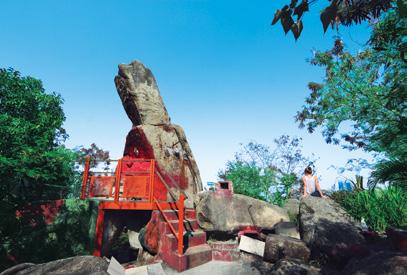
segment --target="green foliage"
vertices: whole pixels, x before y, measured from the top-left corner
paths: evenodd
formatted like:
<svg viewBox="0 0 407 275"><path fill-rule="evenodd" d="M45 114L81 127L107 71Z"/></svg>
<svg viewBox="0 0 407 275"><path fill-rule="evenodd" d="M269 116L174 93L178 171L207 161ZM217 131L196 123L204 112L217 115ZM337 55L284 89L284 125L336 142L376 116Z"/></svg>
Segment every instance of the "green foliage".
<svg viewBox="0 0 407 275"><path fill-rule="evenodd" d="M296 117L300 127L306 127L310 133L318 127L322 127L322 133L328 143L342 144L344 148L351 149L362 148L367 151L372 152L381 160L376 168L377 172L373 184L405 178L405 168L397 171L396 167L400 167L400 162L405 163L407 156L407 85L405 53L406 45L404 38L407 34L406 19L399 17L398 12L394 10L389 12L374 25L372 34L367 47L355 55L345 51L342 40L336 40L334 49L324 52L316 52L310 64L324 67L326 72L324 82L320 84L312 82L308 85L311 91L301 111L297 113ZM351 122L351 128L341 126ZM399 174L390 177L388 171ZM391 164L393 169L389 170Z"/></svg>
<svg viewBox="0 0 407 275"><path fill-rule="evenodd" d="M90 221L92 221L91 216L97 214L91 212L97 210L87 201L81 201L77 199L67 199L55 220L51 225L46 225L41 215L33 215L30 217L24 216L19 219L19 223L14 234L7 234L11 237L6 238L2 246L1 253L6 257L0 257L0 270L16 262L9 260L10 255L18 262L30 262L39 263L77 255L85 255L90 253L91 245L91 239L93 236L89 230L91 227Z"/></svg>
<svg viewBox="0 0 407 275"><path fill-rule="evenodd" d="M310 84L311 92L310 96L306 99L306 103L296 117L301 127L306 126L311 133L320 125L327 142L340 143L337 134L340 124L348 121L354 122L352 131L343 132L341 137L348 144L379 152L383 151L384 147L389 150L400 151L400 144L392 143L405 140L405 124L407 103L405 102L406 92L404 88L406 80L405 69L405 63L400 53L402 42L402 37L407 34L406 29L401 27L405 20L398 19L394 12L390 12L381 22L376 24L368 48L355 55L345 52L342 41L337 40L334 48L326 52L316 52L311 64L324 67L327 71L324 83L317 86ZM395 141L385 140L389 133L400 138Z"/></svg>
<svg viewBox="0 0 407 275"><path fill-rule="evenodd" d="M0 183L0 201L19 205L42 199L57 199L63 197L69 185L73 172L73 164L76 154L60 145L66 139L66 134L61 125L65 118L61 106L62 100L59 95L45 93L40 81L30 77L22 77L18 71L0 69L0 137Z"/></svg>
<svg viewBox="0 0 407 275"><path fill-rule="evenodd" d="M276 176L275 171L269 169L265 169L264 172L258 167L252 164L248 164L241 162L238 161L234 162L228 162L226 166L226 179L231 180L234 185L234 192L237 193L246 195L255 198L271 202L272 198L270 190L271 185L275 184L276 180Z"/></svg>
<svg viewBox="0 0 407 275"><path fill-rule="evenodd" d="M375 171L373 171L369 180L369 187L375 187L377 183L384 182L389 182L393 185L407 190L407 158L392 158L388 160L383 160L377 163L375 167Z"/></svg>
<svg viewBox="0 0 407 275"><path fill-rule="evenodd" d="M352 194L352 191L342 190L338 191L336 191L331 194L330 197L331 198L338 203L343 206L344 200Z"/></svg>
<svg viewBox="0 0 407 275"><path fill-rule="evenodd" d="M225 170L220 171L217 175L221 178L230 180L234 183L234 192L266 201L278 205L283 205L291 189L298 181L297 175L301 172L304 167L314 162L313 159L304 157L301 151L300 138L292 138L287 135L283 135L274 140L275 146L274 150L265 145L252 142L242 146L241 150L235 154L235 159L227 162Z"/></svg>
<svg viewBox="0 0 407 275"><path fill-rule="evenodd" d="M325 33L328 28L331 24L332 27L342 25L348 26L354 24L359 24L362 22L377 18L384 12L390 9L395 1L390 0L372 1L355 1L333 0L320 12L320 19ZM290 0L287 4L282 7L281 10L277 10L271 24L273 25L280 21L284 31L286 34L291 30L296 40L300 35L303 28L302 16L309 11L309 7L318 0L304 0L300 1L296 0ZM405 0L399 0L396 4L403 6Z"/></svg>
<svg viewBox="0 0 407 275"><path fill-rule="evenodd" d="M54 235L54 239L50 240L55 251L52 257L55 259L77 255L83 255L91 253L93 235L92 228L92 216L97 215L97 207L91 202L77 199L66 199L63 208L52 225L48 229L48 235Z"/></svg>
<svg viewBox="0 0 407 275"><path fill-rule="evenodd" d="M63 101L59 95L46 93L40 81L31 77L22 77L19 72L12 69L0 69L0 215L0 247L1 269L12 263L23 261L42 261L82 251L81 247L73 248L73 236L68 235L70 230L77 231L79 227L64 228L65 225L71 225L80 224L81 213L68 205L64 215L71 217L69 221L58 227L57 225L52 230L46 225L43 217L37 213L28 213L20 217L16 216L17 211L45 201L64 198L68 193L73 183L73 179L78 177L74 168L74 162L77 157L77 153L67 149L63 145L67 135L62 127L65 117L61 106ZM64 245L59 242L62 237L71 239Z"/></svg>
<svg viewBox="0 0 407 275"><path fill-rule="evenodd" d="M344 207L345 210L352 216L358 220L364 219L367 225L373 230L381 232L386 230L389 227L395 227L402 228L407 226L407 192L403 189L395 187L389 187L385 189L368 190L359 192L337 192L333 193L333 198Z"/></svg>

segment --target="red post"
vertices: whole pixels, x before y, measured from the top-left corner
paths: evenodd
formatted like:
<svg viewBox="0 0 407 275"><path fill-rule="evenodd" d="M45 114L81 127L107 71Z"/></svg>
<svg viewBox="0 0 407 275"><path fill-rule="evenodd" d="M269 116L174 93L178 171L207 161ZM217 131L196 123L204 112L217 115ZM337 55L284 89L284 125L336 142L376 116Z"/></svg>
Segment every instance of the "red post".
<svg viewBox="0 0 407 275"><path fill-rule="evenodd" d="M104 215L103 202L100 202L98 209L98 213L96 225L95 239L94 244L94 250L93 255L96 256L101 256L101 252L103 239L103 231L104 219Z"/></svg>
<svg viewBox="0 0 407 275"><path fill-rule="evenodd" d="M184 198L185 198L183 193L181 193L179 199L178 209L179 211L179 215L178 234L178 254L181 255L183 254L183 240L184 222Z"/></svg>
<svg viewBox="0 0 407 275"><path fill-rule="evenodd" d="M119 159L118 162L116 169L115 186L115 196L114 200L116 204L117 203L119 202L120 184L122 169L122 159Z"/></svg>
<svg viewBox="0 0 407 275"><path fill-rule="evenodd" d="M180 183L180 187L181 189L185 189L186 188L188 184L186 182L186 176L185 165L185 161L183 158L181 161L181 168Z"/></svg>
<svg viewBox="0 0 407 275"><path fill-rule="evenodd" d="M150 178L149 195L149 201L151 202L153 201L154 183L154 179L155 171L154 173L155 165L155 161L153 160L151 160L150 169Z"/></svg>
<svg viewBox="0 0 407 275"><path fill-rule="evenodd" d="M82 199L82 200L86 198L86 190L88 178L89 173L90 161L90 156L86 156L85 160L85 164L83 178L81 193L80 199Z"/></svg>

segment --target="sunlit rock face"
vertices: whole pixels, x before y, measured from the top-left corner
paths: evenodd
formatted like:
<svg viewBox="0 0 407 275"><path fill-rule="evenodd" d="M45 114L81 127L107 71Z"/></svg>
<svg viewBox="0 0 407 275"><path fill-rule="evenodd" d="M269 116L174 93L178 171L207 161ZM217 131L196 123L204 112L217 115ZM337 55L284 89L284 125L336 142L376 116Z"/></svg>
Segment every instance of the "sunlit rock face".
<svg viewBox="0 0 407 275"><path fill-rule="evenodd" d="M246 196L238 194L234 194L230 196L225 196L212 192L203 192L197 196L196 203L197 220L201 228L206 231L221 232L232 234L237 232L243 228L248 227L256 227L265 230L272 230L277 223L282 222L288 222L289 218L286 210L275 205L270 204L264 201L259 200Z"/></svg>
<svg viewBox="0 0 407 275"><path fill-rule="evenodd" d="M155 159L157 168L167 184L176 194L179 189L184 191L188 194L195 194L202 190L202 185L199 170L189 145L182 127L172 124L169 116L162 99L155 79L150 69L146 68L143 64L137 61L134 61L128 65L120 64L118 74L115 78L116 87L124 108L133 125L127 136L124 155L131 158L140 158Z"/></svg>
<svg viewBox="0 0 407 275"><path fill-rule="evenodd" d="M157 125L170 124L170 119L161 96L155 79L151 71L138 61L134 61L128 65L120 64L118 74L115 78L115 82L117 90L123 104L125 110L133 125Z"/></svg>

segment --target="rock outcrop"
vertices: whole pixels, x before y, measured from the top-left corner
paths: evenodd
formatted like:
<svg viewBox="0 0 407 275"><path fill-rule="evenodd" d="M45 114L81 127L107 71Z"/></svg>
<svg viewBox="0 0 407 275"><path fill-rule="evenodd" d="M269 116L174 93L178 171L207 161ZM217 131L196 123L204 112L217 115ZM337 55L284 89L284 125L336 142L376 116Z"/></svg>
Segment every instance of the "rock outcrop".
<svg viewBox="0 0 407 275"><path fill-rule="evenodd" d="M407 274L407 255L402 253L388 252L383 251L372 255L361 260L355 259L350 262L343 271L342 274L353 275L369 275L373 274L378 275L403 275Z"/></svg>
<svg viewBox="0 0 407 275"><path fill-rule="evenodd" d="M299 209L300 201L297 199L287 199L287 201L285 203L283 208L286 209L291 220L297 220L299 213Z"/></svg>
<svg viewBox="0 0 407 275"><path fill-rule="evenodd" d="M166 125L170 124L170 119L161 96L155 79L150 69L146 68L143 64L137 61L134 61L130 64L120 64L118 74L115 78L116 87L124 108L133 125L141 125L145 124L150 125Z"/></svg>
<svg viewBox="0 0 407 275"><path fill-rule="evenodd" d="M32 275L53 274L76 275L95 275L104 274L108 275L107 271L108 267L108 263L103 259L99 257L89 256L78 256L69 258L62 259L41 264L31 264L25 263L14 266L0 273L2 275Z"/></svg>
<svg viewBox="0 0 407 275"><path fill-rule="evenodd" d="M310 251L303 241L294 238L283 236L271 234L266 237L264 254L263 258L267 261L274 263L281 259L296 259L300 260L305 263L309 261L310 255Z"/></svg>
<svg viewBox="0 0 407 275"><path fill-rule="evenodd" d="M281 222L277 224L276 224L274 228L274 233L278 235L290 237L298 239L300 239L300 235L297 226L297 224L292 222Z"/></svg>
<svg viewBox="0 0 407 275"><path fill-rule="evenodd" d="M336 203L332 200L328 198L325 199L313 197L308 197L301 200L299 220L301 239L310 247L314 257L324 256L332 256L333 251L340 249L346 249L356 245L364 244L364 239L359 230L357 223L349 217L345 211Z"/></svg>
<svg viewBox="0 0 407 275"><path fill-rule="evenodd" d="M180 189L184 191L188 194L195 194L202 190L202 183L197 165L183 130L180 126L172 124L162 99L155 79L151 71L138 61L135 61L128 65L120 64L118 74L115 78L116 87L126 112L133 124L132 128L127 136L125 145L124 156L139 158L156 159L156 167L167 184L175 191Z"/></svg>
<svg viewBox="0 0 407 275"><path fill-rule="evenodd" d="M213 192L200 193L196 202L197 219L201 228L206 231L218 231L231 233L239 231L242 227L251 226L255 226L267 230L271 230L276 223L283 221L289 221L287 213L285 210L279 207L247 196L236 194L227 197L219 195Z"/></svg>
<svg viewBox="0 0 407 275"><path fill-rule="evenodd" d="M284 259L279 261L269 270L267 274L274 275L284 275L288 274L293 275L317 275L321 274L321 272L318 268L305 264L300 261Z"/></svg>

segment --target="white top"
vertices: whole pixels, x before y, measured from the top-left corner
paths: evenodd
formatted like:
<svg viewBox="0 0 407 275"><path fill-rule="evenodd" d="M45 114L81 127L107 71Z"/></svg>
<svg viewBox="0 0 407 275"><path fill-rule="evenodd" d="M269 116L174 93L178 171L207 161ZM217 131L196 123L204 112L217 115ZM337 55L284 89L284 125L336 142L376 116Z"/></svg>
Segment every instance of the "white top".
<svg viewBox="0 0 407 275"><path fill-rule="evenodd" d="M310 176L312 177L305 176L303 177L306 183L306 192L309 194L311 194L316 191L316 176Z"/></svg>

